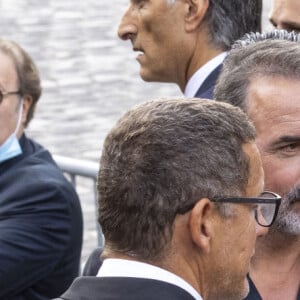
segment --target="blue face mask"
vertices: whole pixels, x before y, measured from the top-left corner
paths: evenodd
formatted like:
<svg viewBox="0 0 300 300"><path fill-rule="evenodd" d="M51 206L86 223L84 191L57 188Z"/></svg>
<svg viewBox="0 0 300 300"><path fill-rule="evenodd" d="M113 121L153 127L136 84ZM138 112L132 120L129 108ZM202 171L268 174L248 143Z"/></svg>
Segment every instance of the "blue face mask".
<svg viewBox="0 0 300 300"><path fill-rule="evenodd" d="M12 133L8 138L0 147L0 164L3 162L19 155L22 154L22 150L20 146L19 141L15 133Z"/></svg>
<svg viewBox="0 0 300 300"><path fill-rule="evenodd" d="M22 114L23 108L23 101L21 101L20 104L18 119L17 125L15 130L7 139L1 146L0 144L0 164L5 161L22 154L22 150L18 139L16 135L17 132L19 128L21 121Z"/></svg>

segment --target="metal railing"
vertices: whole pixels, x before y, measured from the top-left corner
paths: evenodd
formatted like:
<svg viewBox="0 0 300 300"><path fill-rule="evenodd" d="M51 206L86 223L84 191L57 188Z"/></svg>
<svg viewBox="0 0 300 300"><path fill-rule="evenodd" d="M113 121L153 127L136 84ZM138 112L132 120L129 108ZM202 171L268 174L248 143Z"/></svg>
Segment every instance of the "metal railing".
<svg viewBox="0 0 300 300"><path fill-rule="evenodd" d="M63 173L67 174L76 190L77 184L77 176L81 177L90 178L93 182L93 195L94 199L95 209L96 221L97 219L97 190L96 185L97 177L99 166L99 164L91 161L75 159L73 158L57 155L53 155L54 159L60 168L63 172ZM103 245L104 240L101 229L97 221L96 223L96 227L98 239L98 245Z"/></svg>

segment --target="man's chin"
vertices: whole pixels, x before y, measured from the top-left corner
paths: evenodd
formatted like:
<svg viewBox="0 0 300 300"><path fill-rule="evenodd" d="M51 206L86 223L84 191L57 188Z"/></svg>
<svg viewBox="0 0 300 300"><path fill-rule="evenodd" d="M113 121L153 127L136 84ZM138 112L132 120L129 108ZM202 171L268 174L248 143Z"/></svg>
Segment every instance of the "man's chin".
<svg viewBox="0 0 300 300"><path fill-rule="evenodd" d="M140 77L146 82L162 82L162 80L156 76L155 76L151 73L146 71L146 70L141 69L140 72Z"/></svg>
<svg viewBox="0 0 300 300"><path fill-rule="evenodd" d="M235 290L236 291L231 290L229 294L227 295L224 294L224 290L223 292L223 295L222 292L220 293L222 294L223 296L222 300L226 299L227 300L242 300L246 298L246 297L249 293L250 289L249 288L249 284L247 279L245 283L245 284L239 291ZM220 298L216 298L214 299L218 299Z"/></svg>
<svg viewBox="0 0 300 300"><path fill-rule="evenodd" d="M145 66L141 65L139 74L142 79L147 82L154 82L169 83L174 82L170 76L165 72L157 70L149 69L151 68L146 68Z"/></svg>
<svg viewBox="0 0 300 300"><path fill-rule="evenodd" d="M226 299L227 300L241 300L245 299L248 294L249 294L250 288L248 280L247 276L246 278L245 276L244 280L237 280L228 287L227 294L225 289L222 291L220 291L220 294L222 294L222 300ZM216 298L214 299L218 299L220 298Z"/></svg>
<svg viewBox="0 0 300 300"><path fill-rule="evenodd" d="M153 82L154 80L153 81L153 76L150 75L149 72L148 72L143 68L140 69L140 73L139 73L141 78L145 81L148 82Z"/></svg>

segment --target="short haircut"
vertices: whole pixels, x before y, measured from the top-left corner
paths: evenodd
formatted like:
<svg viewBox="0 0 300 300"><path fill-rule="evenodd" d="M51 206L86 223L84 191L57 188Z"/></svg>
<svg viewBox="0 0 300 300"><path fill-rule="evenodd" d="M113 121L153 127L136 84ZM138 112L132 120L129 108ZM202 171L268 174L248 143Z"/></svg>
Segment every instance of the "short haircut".
<svg viewBox="0 0 300 300"><path fill-rule="evenodd" d="M19 89L22 96L29 95L32 99L32 104L28 112L26 121L24 122L26 127L33 117L34 112L36 104L39 99L41 95L41 84L40 79L39 72L34 62L26 51L19 46L16 42L4 39L0 39L0 51L4 54L11 58L15 66L18 79Z"/></svg>
<svg viewBox="0 0 300 300"><path fill-rule="evenodd" d="M215 99L229 103L239 107L247 112L247 94L250 83L252 79L262 76L272 77L277 76L293 79L300 79L300 35L293 32L288 32L284 30L275 30L265 33L254 33L248 34L240 40L235 43L224 62L223 67L214 91Z"/></svg>
<svg viewBox="0 0 300 300"><path fill-rule="evenodd" d="M172 226L178 211L187 205L192 204L205 197L211 198L219 196L237 196L245 192L249 175L249 157L243 152L242 145L255 139L255 129L241 110L225 103L198 99L167 99L147 102L134 108L126 113L117 123L107 136L103 147L98 178L99 206L99 221L105 237L107 248L143 259L153 260L158 259L166 248L172 236Z"/></svg>
<svg viewBox="0 0 300 300"><path fill-rule="evenodd" d="M247 33L252 32L261 32L262 4L262 0L210 0L208 10L206 14L204 22L208 27L211 43L216 47L224 51L229 50L232 44L238 39L239 39Z"/></svg>

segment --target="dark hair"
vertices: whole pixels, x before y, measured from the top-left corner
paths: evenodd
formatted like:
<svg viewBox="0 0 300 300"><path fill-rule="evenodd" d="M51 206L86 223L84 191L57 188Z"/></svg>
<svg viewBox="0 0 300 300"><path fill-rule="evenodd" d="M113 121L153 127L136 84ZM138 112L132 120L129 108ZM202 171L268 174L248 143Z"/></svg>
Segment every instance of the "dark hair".
<svg viewBox="0 0 300 300"><path fill-rule="evenodd" d="M208 25L210 37L212 44L224 51L229 50L234 41L240 38L248 32L261 32L262 6L262 0L210 0L208 10L205 16L205 24Z"/></svg>
<svg viewBox="0 0 300 300"><path fill-rule="evenodd" d="M105 237L107 247L119 252L137 256L144 259L156 259L162 254L172 235L172 225L177 213L183 206L194 203L203 197L238 195L244 192L247 186L249 173L248 156L242 151L242 145L255 139L255 128L248 122L245 114L239 109L225 103L219 103L213 100L187 99L168 99L157 101L151 101L136 107L126 113L110 132L106 138L102 152L98 181L99 203L99 221Z"/></svg>
<svg viewBox="0 0 300 300"><path fill-rule="evenodd" d="M28 112L26 121L24 126L27 126L30 121L33 117L34 112L36 104L40 97L41 93L41 86L39 72L34 62L25 50L20 47L16 42L8 40L0 39L0 51L5 54L12 59L15 66L18 78L19 89L22 96L27 95L31 96L32 100L32 104Z"/></svg>
<svg viewBox="0 0 300 300"><path fill-rule="evenodd" d="M257 33L248 34L240 40L236 42L226 58L224 62L223 67L214 91L215 97L218 100L230 103L241 108L245 111L247 110L247 91L252 79L261 76L281 76L288 78L300 79L300 35L293 32L288 32L284 30L276 30L261 34Z"/></svg>

